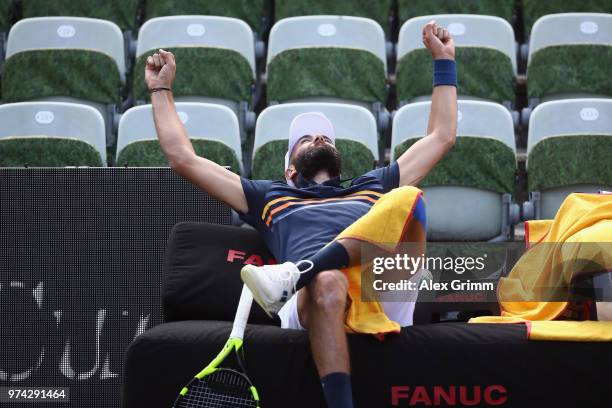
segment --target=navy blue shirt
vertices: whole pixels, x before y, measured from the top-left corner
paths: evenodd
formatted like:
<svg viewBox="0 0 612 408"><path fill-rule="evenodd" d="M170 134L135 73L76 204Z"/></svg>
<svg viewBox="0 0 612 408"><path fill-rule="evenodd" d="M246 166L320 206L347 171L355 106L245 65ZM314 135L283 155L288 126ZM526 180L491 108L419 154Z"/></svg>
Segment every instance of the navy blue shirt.
<svg viewBox="0 0 612 408"><path fill-rule="evenodd" d="M388 166L376 169L352 180L349 187L342 187L338 177L319 184L312 182L301 188L290 187L286 182L266 180L252 180L240 178L248 205L248 212L240 215L241 219L251 225L261 233L270 251L278 262L295 261L309 258L351 224L366 213L381 195L399 186L399 167L396 161Z"/></svg>

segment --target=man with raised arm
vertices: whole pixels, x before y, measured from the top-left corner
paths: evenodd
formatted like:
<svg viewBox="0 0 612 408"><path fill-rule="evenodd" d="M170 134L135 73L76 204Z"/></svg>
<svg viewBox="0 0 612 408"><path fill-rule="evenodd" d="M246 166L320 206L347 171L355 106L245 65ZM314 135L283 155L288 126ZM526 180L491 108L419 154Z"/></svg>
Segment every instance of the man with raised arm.
<svg viewBox="0 0 612 408"><path fill-rule="evenodd" d="M161 147L171 167L198 187L236 210L244 220L259 231L279 264L259 267L246 265L241 272L241 277L253 293L255 300L269 315L280 314L282 327L308 330L314 359L329 408L347 408L353 406L346 330L363 333L382 334L397 331L399 327L412 324L413 302L377 304L360 309L354 292L355 282L347 271L361 263L361 251L364 245L376 247L378 243L410 241L406 236L411 220L418 219L424 228L424 204L419 190L415 187L454 144L457 124L456 70L454 43L448 30L431 21L422 30L422 41L433 56L434 72L432 103L426 136L413 145L393 163L355 178L347 188L340 186L341 158L335 146L335 131L332 123L320 112L303 113L291 122L285 168L286 181L248 180L207 159L196 155L175 108L171 89L176 69L174 55L163 50L147 58L145 77L151 96L154 118Z"/></svg>

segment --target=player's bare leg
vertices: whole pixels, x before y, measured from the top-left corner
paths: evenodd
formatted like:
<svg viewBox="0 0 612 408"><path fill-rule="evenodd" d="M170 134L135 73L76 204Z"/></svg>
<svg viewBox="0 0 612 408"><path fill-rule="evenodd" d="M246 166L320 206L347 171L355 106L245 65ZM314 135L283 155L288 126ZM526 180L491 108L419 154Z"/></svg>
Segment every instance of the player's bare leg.
<svg viewBox="0 0 612 408"><path fill-rule="evenodd" d="M300 291L298 298L298 314L301 324L308 329L313 358L323 385L328 407L352 407L352 395L350 383L350 366L349 353L344 325L348 287L348 280L341 270L328 270L317 274L307 286Z"/></svg>

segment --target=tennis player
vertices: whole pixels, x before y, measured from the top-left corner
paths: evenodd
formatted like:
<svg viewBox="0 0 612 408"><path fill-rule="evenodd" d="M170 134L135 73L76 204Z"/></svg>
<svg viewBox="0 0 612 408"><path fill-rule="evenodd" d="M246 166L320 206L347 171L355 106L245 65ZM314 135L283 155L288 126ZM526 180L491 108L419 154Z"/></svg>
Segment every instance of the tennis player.
<svg viewBox="0 0 612 408"><path fill-rule="evenodd" d="M369 172L353 180L350 186L345 188L340 185L341 157L336 147L334 126L323 113L313 112L296 116L290 126L288 149L285 161L285 182L242 178L211 161L196 155L175 108L171 89L176 69L174 56L163 49L146 59L145 77L151 96L154 118L160 144L170 166L201 189L236 210L243 220L257 229L280 264L260 267L248 265L241 271L242 278L252 291L256 301L270 315L279 313L283 327L308 330L314 359L321 381L328 408L346 408L353 407L348 349L345 328L347 318L349 282L343 270L361 261L360 249L364 242L354 238L343 238L341 233L376 212L378 217L385 217L385 206L375 205L385 200L395 208L407 205L402 201L417 189L409 186L416 186L455 143L457 118L455 47L448 30L431 21L422 29L422 41L433 57L434 72L432 102L426 136L413 145L393 163ZM383 304L385 317L401 326L412 325L413 302ZM424 223L424 205L417 196L418 209L402 210L405 217L420 211Z"/></svg>

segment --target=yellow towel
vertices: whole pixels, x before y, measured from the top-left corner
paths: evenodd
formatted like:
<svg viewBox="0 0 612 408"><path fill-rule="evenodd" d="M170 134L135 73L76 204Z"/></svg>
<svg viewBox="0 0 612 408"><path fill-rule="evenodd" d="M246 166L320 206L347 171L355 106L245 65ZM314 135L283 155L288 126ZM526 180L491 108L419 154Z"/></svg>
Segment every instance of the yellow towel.
<svg viewBox="0 0 612 408"><path fill-rule="evenodd" d="M568 196L557 213L554 220L528 222L526 226L527 251L516 264L508 276L500 280L497 290L502 313L500 317L480 317L469 320L473 323L506 323L530 322L530 339L608 341L612 340L612 324L608 322L577 322L559 321L551 322L561 315L568 305L567 301L541 301L552 287L563 287L582 275L587 275L612 269L612 195L575 193ZM595 263L587 266L583 260L591 260ZM592 268L594 264L599 266L597 271Z"/></svg>
<svg viewBox="0 0 612 408"><path fill-rule="evenodd" d="M371 208L367 213L348 227L337 236L335 240L350 238L371 243L390 252L394 252L402 241L407 242L421 242L424 247L425 237L424 220L413 217L417 205L424 205L421 192L418 188L405 186L397 188L382 196ZM380 338L389 333L397 333L400 329L399 324L388 319L381 305L375 301L362 301L361 275L363 270L371 270L368 265L357 265L343 270L349 281L348 297L350 302L345 322L345 328L350 332L372 334Z"/></svg>

